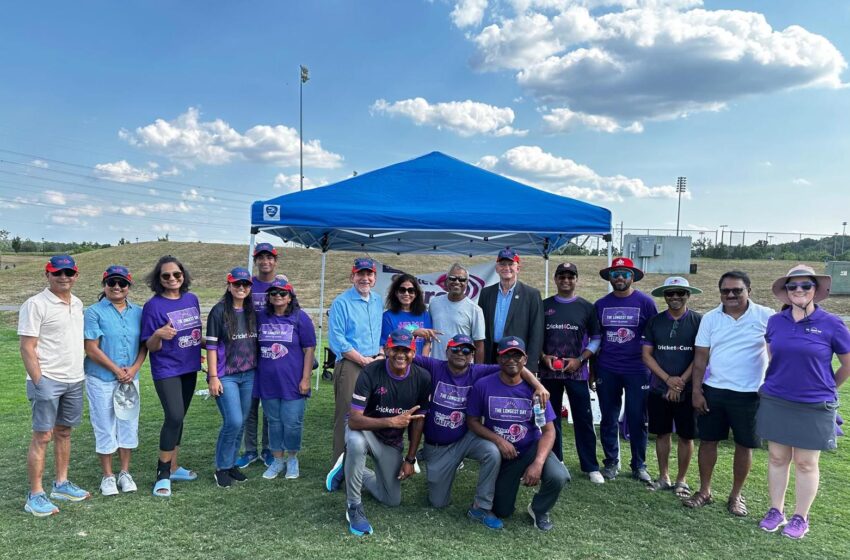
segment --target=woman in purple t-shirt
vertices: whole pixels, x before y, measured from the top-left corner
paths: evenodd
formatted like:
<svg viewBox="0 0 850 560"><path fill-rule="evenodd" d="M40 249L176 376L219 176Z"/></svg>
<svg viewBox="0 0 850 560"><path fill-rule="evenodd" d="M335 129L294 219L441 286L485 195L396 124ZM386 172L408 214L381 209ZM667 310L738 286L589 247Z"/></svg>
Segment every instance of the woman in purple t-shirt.
<svg viewBox="0 0 850 560"><path fill-rule="evenodd" d="M772 292L784 305L783 310L769 319L765 337L769 345L770 359L764 382L760 389L760 402L756 420L758 436L769 441L768 483L771 507L759 525L765 531L774 532L784 525L783 535L795 539L801 539L809 531L808 514L819 486L819 456L821 450L836 448L835 424L838 401L837 389L850 375L850 332L840 319L814 304L828 297L831 284L830 276L816 274L812 267L798 265L773 283ZM784 512L784 503L792 459L796 474L796 504L793 517L787 521ZM833 374L832 365L833 355L838 355L841 367Z"/></svg>
<svg viewBox="0 0 850 560"><path fill-rule="evenodd" d="M254 385L254 397L261 398L263 409L268 418L270 447L275 460L262 475L267 479L273 479L285 471L285 477L289 479L299 478L299 464L297 455L301 445L306 398L310 396L310 383L316 340L315 329L311 319L300 307L292 285L282 279L275 279L266 291L267 307L258 314L258 332L259 356Z"/></svg>
<svg viewBox="0 0 850 560"><path fill-rule="evenodd" d="M197 378L197 372L201 367L202 328L200 306L197 297L188 291L191 284L191 277L182 263L171 255L161 257L145 281L155 294L143 307L141 338L149 350L152 378L164 412L164 419L160 434L159 455L156 482L153 491L154 496L167 497L171 496L171 481L192 480L198 478L195 473L178 465L177 458L183 430L183 420L192 400Z"/></svg>

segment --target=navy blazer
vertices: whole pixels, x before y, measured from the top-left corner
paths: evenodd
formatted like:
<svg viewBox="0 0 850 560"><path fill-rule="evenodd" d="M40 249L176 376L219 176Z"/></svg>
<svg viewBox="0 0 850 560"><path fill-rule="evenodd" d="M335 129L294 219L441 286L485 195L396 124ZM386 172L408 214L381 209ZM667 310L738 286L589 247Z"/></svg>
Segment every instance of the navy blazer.
<svg viewBox="0 0 850 560"><path fill-rule="evenodd" d="M536 374L543 345L544 323L542 298L538 290L517 280L505 324L504 336L517 336L525 341L528 358L527 368ZM483 288L478 300L478 305L482 308L485 322L484 363L492 364L496 363L496 354L494 345L499 341L493 341L494 331L494 321L498 291L501 285L497 284Z"/></svg>

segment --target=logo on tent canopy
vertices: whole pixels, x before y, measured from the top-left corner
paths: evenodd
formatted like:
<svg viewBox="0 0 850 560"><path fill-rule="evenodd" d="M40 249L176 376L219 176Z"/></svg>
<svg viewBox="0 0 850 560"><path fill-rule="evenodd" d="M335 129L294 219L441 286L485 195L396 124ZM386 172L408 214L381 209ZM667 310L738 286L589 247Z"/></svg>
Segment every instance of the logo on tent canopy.
<svg viewBox="0 0 850 560"><path fill-rule="evenodd" d="M279 220L280 210L280 205L272 205L268 204L263 206L264 219L269 220Z"/></svg>

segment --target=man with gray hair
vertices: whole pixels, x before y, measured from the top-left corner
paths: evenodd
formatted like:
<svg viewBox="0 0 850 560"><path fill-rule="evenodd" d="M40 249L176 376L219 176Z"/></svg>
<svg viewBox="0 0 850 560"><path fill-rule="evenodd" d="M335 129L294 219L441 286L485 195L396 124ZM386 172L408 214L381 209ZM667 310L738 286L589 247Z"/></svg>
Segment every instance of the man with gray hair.
<svg viewBox="0 0 850 560"><path fill-rule="evenodd" d="M429 310L434 330L449 336L460 334L466 335L473 339L475 347L475 355L482 358L484 354L485 327L483 310L467 297L467 291L469 272L465 267L458 263L454 263L447 272L445 283L447 294L438 296L431 299ZM446 345L437 343L431 346L431 357L440 360L447 360Z"/></svg>

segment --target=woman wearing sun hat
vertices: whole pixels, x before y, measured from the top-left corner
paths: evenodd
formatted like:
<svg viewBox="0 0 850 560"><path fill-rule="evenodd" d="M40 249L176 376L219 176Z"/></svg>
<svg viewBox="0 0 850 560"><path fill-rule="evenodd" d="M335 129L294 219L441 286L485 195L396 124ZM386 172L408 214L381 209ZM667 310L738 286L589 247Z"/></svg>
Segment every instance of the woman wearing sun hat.
<svg viewBox="0 0 850 560"><path fill-rule="evenodd" d="M773 283L772 292L784 305L781 311L769 319L765 337L769 345L770 359L764 382L759 391L761 398L756 420L758 436L769 441L768 483L771 507L760 523L760 528L773 533L785 524L783 534L794 539L801 539L809 530L808 514L819 485L819 457L821 450L835 449L835 422L838 399L837 389L850 375L850 332L838 317L827 312L815 304L828 297L831 285L831 276L816 274L811 267L799 264ZM784 502L792 459L795 467L796 503L793 516L786 521ZM835 373L832 369L833 354L838 356L840 367Z"/></svg>
<svg viewBox="0 0 850 560"><path fill-rule="evenodd" d="M257 375L254 386L254 396L262 399L262 406L269 419L269 440L274 460L262 476L267 479L273 479L285 471L285 477L289 479L299 478L300 471L297 455L301 447L303 420L307 399L310 395L310 384L316 340L315 328L311 319L300 307L293 286L283 279L275 279L266 290L267 305L265 310L259 313L258 324L259 358Z"/></svg>
<svg viewBox="0 0 850 560"><path fill-rule="evenodd" d="M95 446L103 472L100 488L104 496L116 495L120 492L135 492L137 487L129 471L132 450L138 448L138 414L133 414L123 419L114 406L113 396L122 384L130 384L134 387L136 403L138 403L138 373L147 355L147 349L140 341L142 307L131 302L128 297L133 281L129 269L120 265L111 265L103 274L102 282L103 290L97 303L87 308L84 317L86 392L89 403L89 414L95 438ZM117 450L120 462L120 472L116 479L112 466L112 456Z"/></svg>
<svg viewBox="0 0 850 560"><path fill-rule="evenodd" d="M206 343L208 371L208 382L210 394L215 400L223 419L215 450L216 470L214 476L217 486L224 488L230 487L232 483L245 481L246 477L236 466L243 426L250 411L257 358L257 321L251 296L252 276L248 269L236 266L227 276L227 288L222 298L211 310L207 320Z"/></svg>

